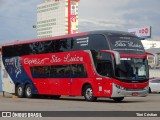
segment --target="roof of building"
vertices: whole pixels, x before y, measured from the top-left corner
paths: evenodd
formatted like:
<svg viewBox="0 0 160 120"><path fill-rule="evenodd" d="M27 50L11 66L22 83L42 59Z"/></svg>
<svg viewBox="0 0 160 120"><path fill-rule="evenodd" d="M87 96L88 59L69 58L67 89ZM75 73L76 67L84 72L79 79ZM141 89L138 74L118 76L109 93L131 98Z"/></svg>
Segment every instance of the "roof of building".
<svg viewBox="0 0 160 120"><path fill-rule="evenodd" d="M151 49L146 49L146 52L148 52L156 54L160 54L160 48L149 48Z"/></svg>

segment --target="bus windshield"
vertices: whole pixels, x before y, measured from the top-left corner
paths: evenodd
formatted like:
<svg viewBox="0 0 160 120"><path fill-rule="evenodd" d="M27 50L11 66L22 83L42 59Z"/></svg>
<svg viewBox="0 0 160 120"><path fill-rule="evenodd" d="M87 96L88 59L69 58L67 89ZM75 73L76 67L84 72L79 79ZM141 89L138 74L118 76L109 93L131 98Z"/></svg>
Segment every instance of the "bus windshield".
<svg viewBox="0 0 160 120"><path fill-rule="evenodd" d="M116 35L117 36L110 35L112 36L108 36L110 43L109 41L112 50L117 51L120 53L127 53L140 54L144 54L145 51L143 46L140 40L136 37L131 36L127 36L119 35L120 36Z"/></svg>
<svg viewBox="0 0 160 120"><path fill-rule="evenodd" d="M147 61L146 59L140 58L121 58L121 63L120 65L116 65L115 72L115 77L119 78L117 79L128 80L144 80L149 78L148 74Z"/></svg>

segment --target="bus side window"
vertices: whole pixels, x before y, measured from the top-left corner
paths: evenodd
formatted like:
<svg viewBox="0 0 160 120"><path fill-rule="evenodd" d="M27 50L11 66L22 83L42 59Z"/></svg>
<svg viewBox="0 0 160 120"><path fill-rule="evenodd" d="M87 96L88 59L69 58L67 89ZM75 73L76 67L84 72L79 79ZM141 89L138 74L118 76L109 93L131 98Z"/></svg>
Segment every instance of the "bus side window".
<svg viewBox="0 0 160 120"><path fill-rule="evenodd" d="M89 37L89 49L94 50L108 50L109 48L109 46L107 40L104 35L98 34L91 34Z"/></svg>
<svg viewBox="0 0 160 120"><path fill-rule="evenodd" d="M88 50L89 48L88 41L89 43L89 37L87 36L83 36L79 37L75 37L71 39L71 50Z"/></svg>
<svg viewBox="0 0 160 120"><path fill-rule="evenodd" d="M86 78L87 77L87 73L85 68L83 64L73 64L69 67L71 67L71 77L74 78Z"/></svg>
<svg viewBox="0 0 160 120"><path fill-rule="evenodd" d="M97 62L96 65L97 63L96 69L99 74L103 76L112 77L113 73L112 60L111 54L107 53L99 53L100 55L98 56L101 56L97 58Z"/></svg>
<svg viewBox="0 0 160 120"><path fill-rule="evenodd" d="M71 43L69 39L61 39L63 40L59 40L55 41L55 48L56 52L63 52L70 51L70 49Z"/></svg>
<svg viewBox="0 0 160 120"><path fill-rule="evenodd" d="M47 66L35 66L30 68L32 75L33 78L45 78L49 77L49 72L48 74L49 67Z"/></svg>
<svg viewBox="0 0 160 120"><path fill-rule="evenodd" d="M85 78L87 77L87 73L85 68L83 64L73 64L71 65L63 65L47 66L36 66L30 67L31 73L33 78L71 78L69 77L76 78Z"/></svg>
<svg viewBox="0 0 160 120"><path fill-rule="evenodd" d="M107 61L105 62L101 62L97 63L97 71L100 75L110 77L112 76L112 66L111 62Z"/></svg>
<svg viewBox="0 0 160 120"><path fill-rule="evenodd" d="M10 57L14 56L13 46L5 46L2 48L3 56L6 57Z"/></svg>
<svg viewBox="0 0 160 120"><path fill-rule="evenodd" d="M38 42L32 43L28 45L29 50L27 51L31 52L28 54L41 54L55 52L55 41L49 41L47 42Z"/></svg>

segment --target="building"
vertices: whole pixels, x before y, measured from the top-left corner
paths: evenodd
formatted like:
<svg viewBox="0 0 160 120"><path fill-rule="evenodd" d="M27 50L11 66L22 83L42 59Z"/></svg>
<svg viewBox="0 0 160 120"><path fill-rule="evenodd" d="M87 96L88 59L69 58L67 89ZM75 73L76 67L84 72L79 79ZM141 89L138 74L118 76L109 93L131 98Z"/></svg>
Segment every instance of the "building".
<svg viewBox="0 0 160 120"><path fill-rule="evenodd" d="M77 29L78 23L78 4L79 0L44 0L44 3L37 5L37 34L38 38L51 37L61 35L71 34L79 32L78 31L78 27Z"/></svg>
<svg viewBox="0 0 160 120"><path fill-rule="evenodd" d="M151 49L147 49L146 52L153 53L153 54L157 54L158 60L158 64L155 64L155 57L151 56L148 56L148 64L150 69L149 70L150 77L160 77L160 48L149 48Z"/></svg>
<svg viewBox="0 0 160 120"><path fill-rule="evenodd" d="M152 40L148 41L150 40L142 40L142 43L145 49L155 48L159 48L160 46L160 41L156 40L158 41Z"/></svg>

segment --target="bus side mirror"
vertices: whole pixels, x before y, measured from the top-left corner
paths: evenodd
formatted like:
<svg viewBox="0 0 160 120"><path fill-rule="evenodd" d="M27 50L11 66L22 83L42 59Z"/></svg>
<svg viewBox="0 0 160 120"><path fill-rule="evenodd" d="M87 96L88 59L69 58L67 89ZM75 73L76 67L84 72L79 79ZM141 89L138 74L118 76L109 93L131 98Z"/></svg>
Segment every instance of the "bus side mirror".
<svg viewBox="0 0 160 120"><path fill-rule="evenodd" d="M120 56L119 52L110 50L101 50L101 52L106 52L111 54L115 59L116 65L119 65L121 63L120 60Z"/></svg>

